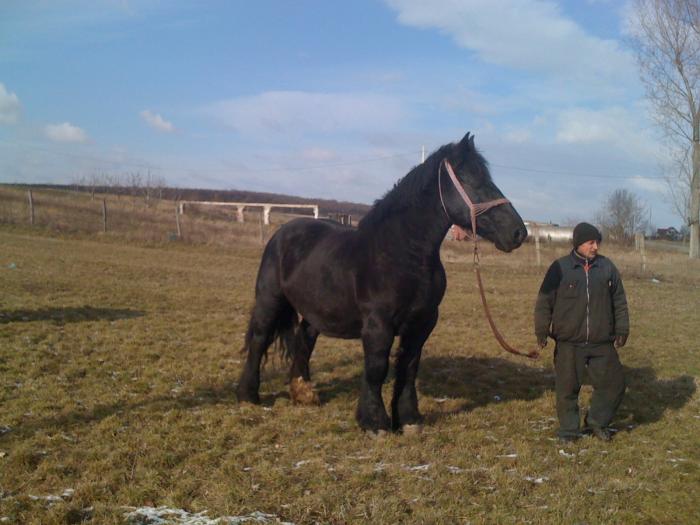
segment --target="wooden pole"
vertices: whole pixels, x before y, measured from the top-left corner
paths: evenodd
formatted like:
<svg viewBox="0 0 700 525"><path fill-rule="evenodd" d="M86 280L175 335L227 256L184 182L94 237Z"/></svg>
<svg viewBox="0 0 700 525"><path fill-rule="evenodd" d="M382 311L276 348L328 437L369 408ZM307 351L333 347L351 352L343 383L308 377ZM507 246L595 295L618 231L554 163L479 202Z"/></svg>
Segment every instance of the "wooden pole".
<svg viewBox="0 0 700 525"><path fill-rule="evenodd" d="M541 253L540 242L539 227L534 227L535 238L536 260L537 267L541 267Z"/></svg>
<svg viewBox="0 0 700 525"><path fill-rule="evenodd" d="M34 225L35 224L35 220L34 207L32 190L28 190L28 197L30 221L30 225Z"/></svg>
<svg viewBox="0 0 700 525"><path fill-rule="evenodd" d="M180 217L180 208L181 207L176 204L175 209L175 213L177 232L177 239L181 239L182 234L181 230Z"/></svg>
<svg viewBox="0 0 700 525"><path fill-rule="evenodd" d="M645 242L644 233L636 233L636 241L638 248L640 252L642 264L642 272L646 274L646 259Z"/></svg>
<svg viewBox="0 0 700 525"><path fill-rule="evenodd" d="M260 241L261 245L264 245L264 217L265 213L262 209L260 216L260 220L259 224L260 228Z"/></svg>
<svg viewBox="0 0 700 525"><path fill-rule="evenodd" d="M102 199L102 210L103 228L103 232L106 233L107 231L107 210L106 199Z"/></svg>

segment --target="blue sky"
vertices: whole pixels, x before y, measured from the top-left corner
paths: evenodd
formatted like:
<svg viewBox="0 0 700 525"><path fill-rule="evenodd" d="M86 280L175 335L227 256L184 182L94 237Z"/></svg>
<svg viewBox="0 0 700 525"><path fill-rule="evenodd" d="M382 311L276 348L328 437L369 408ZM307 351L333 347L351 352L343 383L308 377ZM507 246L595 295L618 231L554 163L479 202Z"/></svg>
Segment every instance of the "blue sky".
<svg viewBox="0 0 700 525"><path fill-rule="evenodd" d="M0 182L65 183L96 174L152 173L173 186L252 190L370 203L381 196L427 152L471 132L491 166L494 180L526 219L557 222L592 220L607 195L619 187L632 191L652 208L652 222L659 227L680 224L665 196L665 152L649 114L634 59L624 40L628 3L623 1L451 0L296 0L216 1L0 0Z"/></svg>

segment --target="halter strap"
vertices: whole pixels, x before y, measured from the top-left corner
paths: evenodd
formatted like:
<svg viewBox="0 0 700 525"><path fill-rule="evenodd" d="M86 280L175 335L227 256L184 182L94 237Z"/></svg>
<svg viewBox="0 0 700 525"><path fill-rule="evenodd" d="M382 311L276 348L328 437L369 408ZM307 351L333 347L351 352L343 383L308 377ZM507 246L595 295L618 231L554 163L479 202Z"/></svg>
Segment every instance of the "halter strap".
<svg viewBox="0 0 700 525"><path fill-rule="evenodd" d="M450 163L446 158L440 164L438 176L439 193L442 206L449 220L454 223L449 214L445 205L441 186L442 172L443 165L458 193L467 206L470 211L473 238L476 238L477 232L476 217L481 214L496 206L511 202L505 198L501 198L481 203L474 203L470 198L459 181Z"/></svg>
<svg viewBox="0 0 700 525"><path fill-rule="evenodd" d="M539 357L539 353L535 350L528 353L522 352L510 346L505 340L496 326L487 303L480 273L476 218L479 215L496 206L509 203L508 199L502 198L482 203L474 203L469 197L457 178L451 165L447 159L443 159L439 166L438 177L439 194L443 209L450 222L454 223L451 218L446 208L442 194L441 181L443 164L455 188L469 209L470 213L472 230L471 236L474 244L474 266L481 298L485 313L489 324L495 337L503 349L510 353L535 359ZM470 234L464 230L467 235Z"/></svg>

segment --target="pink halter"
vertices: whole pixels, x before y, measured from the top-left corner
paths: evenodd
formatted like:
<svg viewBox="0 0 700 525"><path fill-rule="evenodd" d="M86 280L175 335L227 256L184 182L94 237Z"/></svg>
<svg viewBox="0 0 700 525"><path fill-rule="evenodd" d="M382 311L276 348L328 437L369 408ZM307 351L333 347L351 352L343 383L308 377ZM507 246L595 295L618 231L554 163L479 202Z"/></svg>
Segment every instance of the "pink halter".
<svg viewBox="0 0 700 525"><path fill-rule="evenodd" d="M473 238L476 239L477 229L476 217L481 214L494 207L502 204L506 204L510 202L507 198L502 198L482 203L475 203L471 200L456 176L450 162L445 158L441 163L439 169L438 176L439 194L443 208L449 220L452 221L444 202L441 185L443 164L455 188L466 204L470 211Z"/></svg>
<svg viewBox="0 0 700 525"><path fill-rule="evenodd" d="M482 203L473 203L457 178L451 165L447 159L443 159L439 167L438 176L439 194L443 208L449 220L452 221L444 202L441 185L442 166L444 166L452 181L455 188L466 204L470 211L472 230L472 238L474 245L474 266L482 302L487 320L495 337L503 349L511 353L535 359L540 356L536 349L528 353L520 351L510 346L505 340L497 328L488 307L480 272L477 233L476 217L493 207L511 202L508 199L502 198Z"/></svg>

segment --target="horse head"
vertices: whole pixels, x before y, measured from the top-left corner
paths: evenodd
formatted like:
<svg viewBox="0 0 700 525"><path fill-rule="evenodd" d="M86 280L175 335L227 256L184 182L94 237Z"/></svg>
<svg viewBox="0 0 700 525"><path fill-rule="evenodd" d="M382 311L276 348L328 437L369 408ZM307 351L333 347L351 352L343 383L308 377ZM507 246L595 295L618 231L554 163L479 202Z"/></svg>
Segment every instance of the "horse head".
<svg viewBox="0 0 700 525"><path fill-rule="evenodd" d="M519 247L527 236L527 230L519 214L492 180L486 161L476 148L474 142L474 135L467 133L459 143L453 144L451 150L441 163L438 173L442 203L446 213L452 222L467 230L475 230L478 235L493 242L498 249L509 252ZM476 225L472 225L474 218Z"/></svg>

